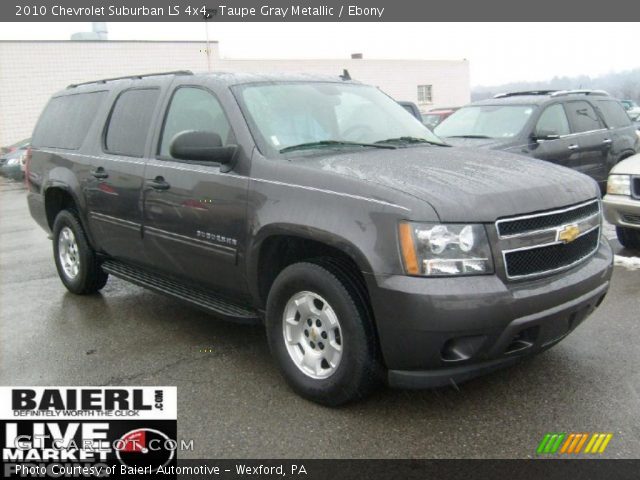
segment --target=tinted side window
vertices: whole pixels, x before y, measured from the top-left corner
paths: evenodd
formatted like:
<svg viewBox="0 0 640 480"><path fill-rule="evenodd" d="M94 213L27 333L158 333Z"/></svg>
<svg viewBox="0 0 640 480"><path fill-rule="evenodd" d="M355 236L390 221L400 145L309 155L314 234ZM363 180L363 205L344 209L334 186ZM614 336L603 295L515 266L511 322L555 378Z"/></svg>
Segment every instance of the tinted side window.
<svg viewBox="0 0 640 480"><path fill-rule="evenodd" d="M138 157L143 157L145 144L152 120L152 116L159 96L159 89L137 89L125 91L119 95L112 110L105 138L105 147L108 152L116 154Z"/></svg>
<svg viewBox="0 0 640 480"><path fill-rule="evenodd" d="M224 146L229 143L231 130L230 125L221 106L218 101L212 94L205 90L193 87L183 87L176 90L171 101L165 120L160 144L159 155L165 157L171 157L169 150L170 143L176 134L186 131L193 130L213 132L219 134Z"/></svg>
<svg viewBox="0 0 640 480"><path fill-rule="evenodd" d="M631 125L631 121L627 113L619 102L610 99L608 100L596 100L595 102L602 114L608 127L613 128L617 128L626 127Z"/></svg>
<svg viewBox="0 0 640 480"><path fill-rule="evenodd" d="M42 114L34 131L32 144L37 147L47 147L77 150L82 144L102 102L107 94L104 90L99 92L85 93L55 97L50 100Z"/></svg>
<svg viewBox="0 0 640 480"><path fill-rule="evenodd" d="M570 131L569 123L563 106L560 104L556 104L546 108L538 120L536 127L536 134L559 135L568 135Z"/></svg>
<svg viewBox="0 0 640 480"><path fill-rule="evenodd" d="M604 126L600 120L594 109L588 102L582 101L573 101L565 103L565 105L572 127L572 131L576 133L596 130L604 128Z"/></svg>

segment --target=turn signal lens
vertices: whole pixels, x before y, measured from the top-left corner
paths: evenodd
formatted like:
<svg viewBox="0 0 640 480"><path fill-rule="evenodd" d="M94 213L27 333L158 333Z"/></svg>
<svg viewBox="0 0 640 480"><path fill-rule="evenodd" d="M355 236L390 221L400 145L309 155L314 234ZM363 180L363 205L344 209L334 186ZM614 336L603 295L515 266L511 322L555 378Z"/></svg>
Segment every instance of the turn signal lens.
<svg viewBox="0 0 640 480"><path fill-rule="evenodd" d="M419 274L419 269L415 245L413 237L413 228L409 223L403 222L399 224L399 233L401 250L406 273L413 275Z"/></svg>

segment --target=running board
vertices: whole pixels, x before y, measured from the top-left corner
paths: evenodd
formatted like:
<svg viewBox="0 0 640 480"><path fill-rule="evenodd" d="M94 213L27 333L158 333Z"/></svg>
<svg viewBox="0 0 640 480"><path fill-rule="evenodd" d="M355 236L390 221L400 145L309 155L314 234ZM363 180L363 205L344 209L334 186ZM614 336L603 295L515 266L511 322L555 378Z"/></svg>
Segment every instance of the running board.
<svg viewBox="0 0 640 480"><path fill-rule="evenodd" d="M102 268L105 272L132 283L183 301L215 315L234 322L251 324L260 323L260 318L257 312L229 301L206 290L188 286L170 278L144 270L140 268L109 258L102 263Z"/></svg>

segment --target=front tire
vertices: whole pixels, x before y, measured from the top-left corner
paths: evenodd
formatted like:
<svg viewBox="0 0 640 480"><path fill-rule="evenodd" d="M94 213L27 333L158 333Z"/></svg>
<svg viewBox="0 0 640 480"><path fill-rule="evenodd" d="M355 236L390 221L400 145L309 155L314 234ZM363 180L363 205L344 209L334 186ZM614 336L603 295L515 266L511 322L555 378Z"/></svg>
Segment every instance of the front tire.
<svg viewBox="0 0 640 480"><path fill-rule="evenodd" d="M640 230L617 226L616 231L617 237L620 243L626 248L631 249L640 250Z"/></svg>
<svg viewBox="0 0 640 480"><path fill-rule="evenodd" d="M350 280L329 262L308 263L303 261L285 268L274 281L267 300L266 324L269 346L281 372L292 389L302 396L323 405L335 406L367 396L378 383L380 371L375 334L366 306Z"/></svg>
<svg viewBox="0 0 640 480"><path fill-rule="evenodd" d="M53 250L56 267L61 281L70 292L77 294L92 294L104 287L108 279L108 275L101 269L95 252L91 246L75 212L70 210L63 210L56 217L53 227Z"/></svg>

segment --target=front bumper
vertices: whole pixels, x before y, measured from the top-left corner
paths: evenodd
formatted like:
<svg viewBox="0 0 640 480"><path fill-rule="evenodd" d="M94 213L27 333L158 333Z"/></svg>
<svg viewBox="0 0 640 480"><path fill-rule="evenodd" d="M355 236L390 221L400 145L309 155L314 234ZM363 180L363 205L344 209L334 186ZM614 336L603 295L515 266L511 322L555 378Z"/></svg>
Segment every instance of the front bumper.
<svg viewBox="0 0 640 480"><path fill-rule="evenodd" d="M628 196L607 194L603 199L603 208L605 217L609 223L620 226L640 229L640 199L635 199Z"/></svg>
<svg viewBox="0 0 640 480"><path fill-rule="evenodd" d="M521 358L541 351L557 343L581 323L602 301L607 292L612 271L613 254L609 243L603 238L599 249L589 260L560 274L528 281L506 282L497 275L441 278L422 278L403 276L366 276L377 326L383 357L389 372L388 379L391 386L410 388L435 387L466 380L495 369L514 363Z"/></svg>

